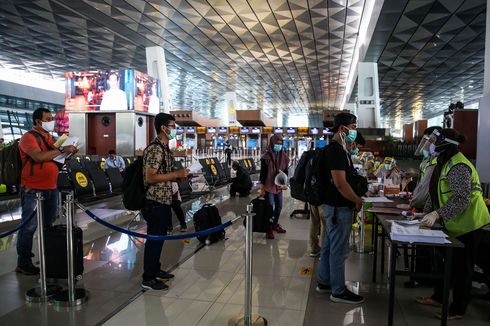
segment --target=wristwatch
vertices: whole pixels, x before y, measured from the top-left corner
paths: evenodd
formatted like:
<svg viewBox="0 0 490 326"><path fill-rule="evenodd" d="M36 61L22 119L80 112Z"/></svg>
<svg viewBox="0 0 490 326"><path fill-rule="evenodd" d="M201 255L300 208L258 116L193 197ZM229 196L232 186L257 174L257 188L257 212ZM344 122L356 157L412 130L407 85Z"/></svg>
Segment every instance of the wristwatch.
<svg viewBox="0 0 490 326"><path fill-rule="evenodd" d="M64 149L61 145L58 149L61 153L64 153Z"/></svg>

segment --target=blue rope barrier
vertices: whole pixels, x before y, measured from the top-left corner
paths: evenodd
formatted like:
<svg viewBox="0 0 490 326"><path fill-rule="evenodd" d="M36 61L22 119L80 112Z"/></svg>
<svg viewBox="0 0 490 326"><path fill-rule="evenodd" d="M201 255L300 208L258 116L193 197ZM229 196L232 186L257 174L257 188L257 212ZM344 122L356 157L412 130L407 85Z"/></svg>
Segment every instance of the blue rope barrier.
<svg viewBox="0 0 490 326"><path fill-rule="evenodd" d="M2 238L10 235L16 232L22 228L32 220L36 214L37 210L34 210L30 216L25 220L23 221L17 226L14 229L0 233L0 238Z"/></svg>
<svg viewBox="0 0 490 326"><path fill-rule="evenodd" d="M126 234L132 236L154 241L177 240L185 239L203 236L207 235L223 230L228 227L232 225L238 218L227 222L218 226L201 231L187 234L176 235L170 236L162 236L150 235L136 232L122 228L107 222L98 217L89 210L78 204L78 205L86 214L97 222L115 231Z"/></svg>

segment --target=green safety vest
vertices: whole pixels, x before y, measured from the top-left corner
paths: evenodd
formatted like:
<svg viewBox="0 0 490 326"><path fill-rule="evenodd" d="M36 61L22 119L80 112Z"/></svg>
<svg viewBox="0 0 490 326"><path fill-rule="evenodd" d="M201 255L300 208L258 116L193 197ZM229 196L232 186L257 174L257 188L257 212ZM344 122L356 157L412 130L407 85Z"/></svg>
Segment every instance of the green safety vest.
<svg viewBox="0 0 490 326"><path fill-rule="evenodd" d="M466 209L461 213L448 221L443 221L444 225L450 236L457 237L478 229L490 223L490 214L483 200L482 190L479 178L475 168L471 162L461 153L457 153L443 166L438 185L438 193L439 207L443 207L452 196L447 176L452 167L458 164L464 164L471 168L471 172L472 186L470 203Z"/></svg>
<svg viewBox="0 0 490 326"><path fill-rule="evenodd" d="M425 160L421 163L419 167L420 171L420 176L419 180L422 180L425 176L427 169L430 166L432 166L437 164L437 157L433 157L433 158L426 160Z"/></svg>

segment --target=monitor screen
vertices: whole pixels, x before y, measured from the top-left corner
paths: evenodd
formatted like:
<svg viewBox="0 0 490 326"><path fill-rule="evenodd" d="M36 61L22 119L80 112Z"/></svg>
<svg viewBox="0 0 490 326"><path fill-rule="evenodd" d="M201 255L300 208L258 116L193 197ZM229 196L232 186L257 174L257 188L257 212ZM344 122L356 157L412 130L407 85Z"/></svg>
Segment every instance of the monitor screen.
<svg viewBox="0 0 490 326"><path fill-rule="evenodd" d="M318 135L320 131L318 128L310 128L309 133L311 135Z"/></svg>
<svg viewBox="0 0 490 326"><path fill-rule="evenodd" d="M183 134L184 132L184 128L180 127L178 127L176 128L177 134Z"/></svg>
<svg viewBox="0 0 490 326"><path fill-rule="evenodd" d="M330 133L329 128L324 128L323 131L324 136L325 134L329 134Z"/></svg>
<svg viewBox="0 0 490 326"><path fill-rule="evenodd" d="M274 131L275 134L283 134L284 131L283 128L275 128Z"/></svg>
<svg viewBox="0 0 490 326"><path fill-rule="evenodd" d="M228 132L228 128L226 127L219 127L218 132L220 134L227 134Z"/></svg>
<svg viewBox="0 0 490 326"><path fill-rule="evenodd" d="M187 127L186 129L186 133L189 134L195 134L195 128L193 127Z"/></svg>
<svg viewBox="0 0 490 326"><path fill-rule="evenodd" d="M251 149L257 148L257 139L249 139L247 143L247 147Z"/></svg>
<svg viewBox="0 0 490 326"><path fill-rule="evenodd" d="M251 133L254 134L260 134L261 131L260 128L256 127L252 127L254 128L251 128Z"/></svg>
<svg viewBox="0 0 490 326"><path fill-rule="evenodd" d="M138 71L134 71L134 83L135 87L134 106L135 111L148 112L154 114L158 114L160 111L159 107L160 105L160 93L159 80L157 80L144 73Z"/></svg>
<svg viewBox="0 0 490 326"><path fill-rule="evenodd" d="M216 133L216 128L212 127L208 127L207 129L207 133L212 134Z"/></svg>
<svg viewBox="0 0 490 326"><path fill-rule="evenodd" d="M240 133L243 134L248 134L249 132L249 128L245 127L243 127L240 129Z"/></svg>
<svg viewBox="0 0 490 326"><path fill-rule="evenodd" d="M287 128L287 134L295 134L296 132L296 128Z"/></svg>

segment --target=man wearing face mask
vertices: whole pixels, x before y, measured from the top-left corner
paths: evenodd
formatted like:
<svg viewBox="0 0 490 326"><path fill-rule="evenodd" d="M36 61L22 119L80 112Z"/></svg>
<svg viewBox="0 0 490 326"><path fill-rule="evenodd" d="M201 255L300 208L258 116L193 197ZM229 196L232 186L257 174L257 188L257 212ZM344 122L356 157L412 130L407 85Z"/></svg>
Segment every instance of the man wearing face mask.
<svg viewBox="0 0 490 326"><path fill-rule="evenodd" d="M429 137L435 129L439 131L443 128L437 126L428 128L424 131L424 135L414 155L423 155L423 160L419 167L419 175L416 188L414 189L412 198L410 206L415 208L420 211L424 208L426 202L429 196L429 185L433 170L437 162L437 157L432 157L429 152Z"/></svg>
<svg viewBox="0 0 490 326"><path fill-rule="evenodd" d="M236 177L232 179L232 183L230 186L230 196L232 197L236 196L237 191L240 197L245 197L249 195L251 191L252 187L252 182L249 173L242 167L241 167L237 161L233 161L232 168L236 172Z"/></svg>
<svg viewBox="0 0 490 326"><path fill-rule="evenodd" d="M173 198L172 182L177 182L188 177L188 169L175 170L174 159L168 143L176 137L176 128L175 119L172 115L164 113L160 113L155 116L155 128L158 135L148 146L143 153L143 175L146 192L145 197L145 203L141 213L147 224L147 234L161 236L167 234L168 228L171 223L171 210ZM145 244L142 288L146 289L161 290L167 290L169 286L161 281L172 279L175 276L161 269L160 258L164 241L147 240Z"/></svg>
<svg viewBox="0 0 490 326"><path fill-rule="evenodd" d="M324 212L327 227L325 238L321 251L321 255L316 292L321 293L331 293L330 297L331 301L339 303L359 304L363 302L364 298L348 290L345 285L345 261L349 251L349 240L353 222L354 210L359 211L362 206L362 200L354 191L349 183L354 175L354 167L346 144L355 141L357 134L356 130L357 122L357 117L349 113L340 113L335 116L332 131L335 133L330 144L325 148L322 165L324 172L324 181L326 185Z"/></svg>
<svg viewBox="0 0 490 326"><path fill-rule="evenodd" d="M36 192L42 192L44 199L44 225L49 226L56 220L58 193L57 187L58 169L57 164L51 160L62 153L77 153L77 148L73 145L58 148L53 147L55 140L50 133L54 131L55 122L53 116L49 110L44 108L39 108L34 111L32 116L34 125L33 129L23 135L19 142L19 149L23 168L21 174L21 192L22 222L30 217L36 206ZM37 221L35 217L25 226L19 230L17 245L18 260L17 265L16 272L28 275L34 275L39 274L39 268L33 265L32 260L32 254L33 236L37 227Z"/></svg>

